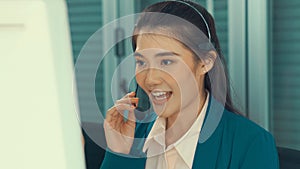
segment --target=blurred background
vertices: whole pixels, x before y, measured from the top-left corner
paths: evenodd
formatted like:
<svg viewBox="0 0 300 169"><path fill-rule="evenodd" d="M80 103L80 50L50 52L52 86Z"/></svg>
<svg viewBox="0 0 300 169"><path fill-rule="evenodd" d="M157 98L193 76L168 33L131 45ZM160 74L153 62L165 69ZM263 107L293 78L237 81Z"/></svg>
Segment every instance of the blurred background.
<svg viewBox="0 0 300 169"><path fill-rule="evenodd" d="M236 106L248 117L273 134L276 140L278 146L300 150L300 11L300 0L193 0L204 6L212 14L215 19L217 29L217 33L220 41L222 50L227 62L231 81L233 86L233 95ZM67 0L68 11L71 33L74 62L75 64L83 46L89 38L101 27L117 18L131 14L140 12L147 6L160 0ZM97 101L101 112L105 115L105 110L113 104L111 97L111 78L119 62L132 52L129 41L125 40L122 44L118 45L111 50L108 55L100 65L98 69L95 82L96 86L95 92ZM84 86L78 86L79 104L79 109L83 108L86 95L85 96L84 85L79 83ZM128 80L119 78L118 84L120 88L118 92L122 95L127 92ZM107 37L100 40L103 45L107 42L115 40L115 37ZM86 121L93 122L96 118L91 114L84 117ZM96 52L104 46L94 46ZM89 64L86 64L86 69L89 70ZM122 25L119 25L119 29L122 30ZM80 76L85 76L83 72Z"/></svg>

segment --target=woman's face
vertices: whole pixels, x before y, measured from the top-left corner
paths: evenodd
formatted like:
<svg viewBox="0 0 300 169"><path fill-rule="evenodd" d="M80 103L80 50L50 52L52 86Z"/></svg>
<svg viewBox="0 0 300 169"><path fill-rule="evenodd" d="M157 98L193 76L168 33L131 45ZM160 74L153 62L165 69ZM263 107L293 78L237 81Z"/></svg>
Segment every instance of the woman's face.
<svg viewBox="0 0 300 169"><path fill-rule="evenodd" d="M181 44L180 42L168 37L157 35L138 35L136 43L137 47L135 52L136 68L136 80L139 85L148 95L152 103L154 109L157 114L162 117L168 118L175 115L176 118L179 112L192 111L198 110L199 102L199 90L204 85L200 83L203 76L203 71L199 70L200 68L194 59L193 53Z"/></svg>

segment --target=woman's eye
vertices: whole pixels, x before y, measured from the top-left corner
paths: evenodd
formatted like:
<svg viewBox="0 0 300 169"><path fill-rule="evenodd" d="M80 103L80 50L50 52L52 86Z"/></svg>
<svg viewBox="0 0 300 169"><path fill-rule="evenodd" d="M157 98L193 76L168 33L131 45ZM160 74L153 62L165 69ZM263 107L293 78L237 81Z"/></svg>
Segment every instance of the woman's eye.
<svg viewBox="0 0 300 169"><path fill-rule="evenodd" d="M145 65L145 62L140 60L136 60L136 66L140 66L141 67Z"/></svg>
<svg viewBox="0 0 300 169"><path fill-rule="evenodd" d="M163 65L169 65L173 63L173 61L171 60L162 60L161 63Z"/></svg>

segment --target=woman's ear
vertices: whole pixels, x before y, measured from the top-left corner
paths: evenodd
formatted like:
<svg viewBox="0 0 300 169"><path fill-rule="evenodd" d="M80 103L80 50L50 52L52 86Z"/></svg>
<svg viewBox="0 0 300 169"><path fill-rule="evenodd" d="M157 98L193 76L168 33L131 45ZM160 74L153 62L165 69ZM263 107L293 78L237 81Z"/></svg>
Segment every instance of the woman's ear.
<svg viewBox="0 0 300 169"><path fill-rule="evenodd" d="M209 51L205 57L205 58L200 61L202 62L199 62L197 68L197 72L199 75L203 75L205 74L213 68L217 55L218 54L214 51Z"/></svg>

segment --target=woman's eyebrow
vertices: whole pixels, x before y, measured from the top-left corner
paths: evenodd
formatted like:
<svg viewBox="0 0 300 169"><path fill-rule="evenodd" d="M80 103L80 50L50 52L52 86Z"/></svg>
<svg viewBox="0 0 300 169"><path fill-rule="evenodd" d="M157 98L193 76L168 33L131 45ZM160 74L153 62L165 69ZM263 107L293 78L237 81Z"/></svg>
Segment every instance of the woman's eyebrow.
<svg viewBox="0 0 300 169"><path fill-rule="evenodd" d="M155 53L155 57L172 56L181 56L177 53L173 52L161 52L156 54ZM140 53L136 52L135 51L133 55L136 57L145 57Z"/></svg>
<svg viewBox="0 0 300 169"><path fill-rule="evenodd" d="M143 55L137 52L134 52L133 56L134 55L136 57L145 57Z"/></svg>
<svg viewBox="0 0 300 169"><path fill-rule="evenodd" d="M174 52L163 52L155 54L156 57L171 56L180 56L180 55Z"/></svg>

